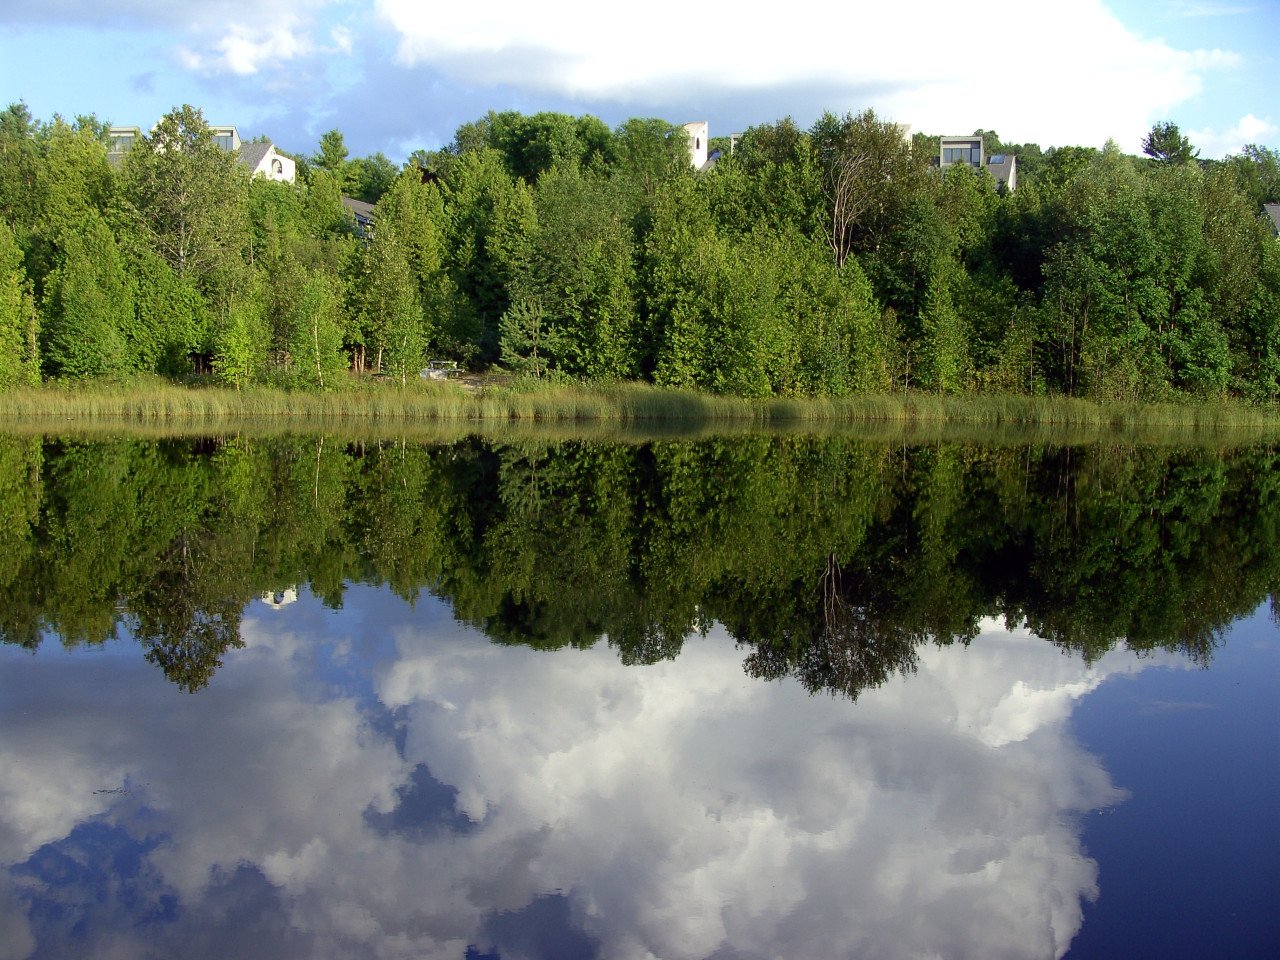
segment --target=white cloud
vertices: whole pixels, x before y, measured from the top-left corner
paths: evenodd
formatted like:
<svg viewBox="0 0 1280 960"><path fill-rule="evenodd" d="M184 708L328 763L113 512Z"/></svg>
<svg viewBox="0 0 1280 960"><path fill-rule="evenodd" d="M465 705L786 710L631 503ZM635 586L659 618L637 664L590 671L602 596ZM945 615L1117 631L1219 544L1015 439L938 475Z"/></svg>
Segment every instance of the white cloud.
<svg viewBox="0 0 1280 960"><path fill-rule="evenodd" d="M180 66L189 70L212 74L229 73L239 76L249 76L286 69L291 62L321 52L328 54L350 53L350 36L334 30L335 46L320 46L313 36L315 24L289 15L278 19L252 23L236 22L220 25L216 30L194 31L200 39L198 50L184 44L175 48L175 56Z"/></svg>
<svg viewBox="0 0 1280 960"><path fill-rule="evenodd" d="M217 44L220 66L239 75L255 74L265 66L275 63L283 63L311 52L314 48L311 39L293 24L280 24L260 30L254 30L234 25Z"/></svg>
<svg viewBox="0 0 1280 960"><path fill-rule="evenodd" d="M1187 131L1186 135L1199 149L1202 157L1209 159L1217 159L1240 152L1246 144L1263 144L1273 141L1280 133L1280 128L1268 118L1261 119L1249 113L1243 117L1230 129L1223 131L1217 131L1212 128Z"/></svg>
<svg viewBox="0 0 1280 960"><path fill-rule="evenodd" d="M873 106L889 118L934 132L968 132L981 124L1012 139L1101 145L1109 136L1134 147L1153 121L1200 92L1205 72L1238 63L1238 57L1226 51L1184 51L1130 32L1099 0L1025 5L1012 17L984 17L951 0L891 4L856 2L832 6L819 0L795 0L785 12L725 17L721 6L664 0L601 14L598 5L569 0L538 5L512 0L427 7L413 0L375 0L380 15L400 34L399 57L405 64L427 64L469 84L507 84L545 94L631 103L688 103L693 97L749 103L753 97L795 89L794 113L801 119L824 108L839 112Z"/></svg>
<svg viewBox="0 0 1280 960"><path fill-rule="evenodd" d="M345 54L351 54L354 48L354 36L351 30L344 26L340 26L333 28L330 32L330 36L334 51Z"/></svg>

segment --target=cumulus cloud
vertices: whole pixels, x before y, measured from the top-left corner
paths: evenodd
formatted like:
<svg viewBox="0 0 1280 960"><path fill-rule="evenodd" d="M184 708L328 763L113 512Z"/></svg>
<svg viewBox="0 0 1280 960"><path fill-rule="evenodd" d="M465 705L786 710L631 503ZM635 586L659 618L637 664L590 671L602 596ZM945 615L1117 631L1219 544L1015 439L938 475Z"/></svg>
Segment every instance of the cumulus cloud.
<svg viewBox="0 0 1280 960"><path fill-rule="evenodd" d="M1202 157L1209 159L1217 159L1240 152L1247 144L1264 144L1273 141L1280 133L1280 128L1268 118L1262 119L1248 113L1232 127L1226 130L1220 131L1210 128L1187 131L1187 136L1199 149Z"/></svg>
<svg viewBox="0 0 1280 960"><path fill-rule="evenodd" d="M711 99L728 90L748 103L753 94L784 89L825 91L826 103L796 102L792 111L800 118L824 108L841 111L871 106L895 120L934 132L966 132L982 124L1015 139L1054 143L1100 144L1111 136L1134 146L1153 120L1200 92L1205 72L1238 63L1230 51L1184 51L1130 32L1099 0L1027 5L1010 18L975 17L971 9L947 0L897 4L852 3L834 6L813 0L797 0L781 15L723 17L720 7L665 0L599 17L597 8L579 0L532 5L511 0L428 8L410 0L375 0L379 13L400 35L398 55L403 63L429 63L467 84L514 84L542 93L632 103L683 103L690 88Z"/></svg>
<svg viewBox="0 0 1280 960"><path fill-rule="evenodd" d="M1074 703L1108 676L1173 661L1112 654L1089 667L1036 638L989 624L969 648L924 648L917 674L864 693L857 703L808 695L793 682L762 684L744 676L739 651L722 631L690 640L678 661L626 668L608 646L555 653L497 646L451 621L446 606L430 600L410 609L384 594L355 587L338 614L307 598L280 610L251 610L243 626L246 642L200 697L184 697L142 661L32 658L6 665L5 740L0 757L0 861L12 868L42 850L67 850L83 860L94 823L112 844L134 836L150 887L116 893L119 930L101 938L101 956L144 931L152 950L182 943L184 956L218 956L236 930L252 926L263 956L458 957L468 944L521 956L509 931L535 922L560 925L544 937L598 946L601 956L695 958L712 955L1061 956L1081 923L1081 902L1096 894L1096 872L1072 826L1079 815L1120 800L1103 769L1072 740L1065 722ZM138 926L127 911L162 901L167 889L182 905L169 926ZM30 875L21 896L43 895ZM17 956L33 935L14 933Z"/></svg>
<svg viewBox="0 0 1280 960"><path fill-rule="evenodd" d="M198 46L179 45L174 52L183 68L211 74L228 73L243 77L256 75L264 71L285 70L294 62L317 55L347 55L353 50L353 40L350 31L338 26L329 31L329 44L317 40L318 26L312 20L288 13L249 23L235 22L210 30L195 31L200 39Z"/></svg>

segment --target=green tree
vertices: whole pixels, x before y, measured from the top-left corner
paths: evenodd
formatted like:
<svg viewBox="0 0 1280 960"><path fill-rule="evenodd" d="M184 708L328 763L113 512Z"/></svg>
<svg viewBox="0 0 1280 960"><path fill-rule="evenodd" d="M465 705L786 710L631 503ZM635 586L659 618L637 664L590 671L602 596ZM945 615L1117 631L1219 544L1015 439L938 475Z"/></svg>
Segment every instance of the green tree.
<svg viewBox="0 0 1280 960"><path fill-rule="evenodd" d="M597 118L589 116L577 117L562 113L544 112L526 116L514 111L490 113L488 119L487 144L500 152L508 173L533 185L543 173L557 166L585 167L600 170L612 157L612 135L606 125Z"/></svg>
<svg viewBox="0 0 1280 960"><path fill-rule="evenodd" d="M376 232L365 253L362 282L362 325L366 331L366 341L374 351L375 368L399 379L402 385L421 368L427 341L424 325L424 312L406 245L392 226L382 224Z"/></svg>
<svg viewBox="0 0 1280 960"><path fill-rule="evenodd" d="M504 168L500 154L489 147L465 151L458 159L444 188L446 223L445 262L457 290L471 315L472 340L478 347L477 363L493 363L499 356L499 321L511 303L504 259L495 248L496 233L509 218L509 213L522 203L518 188Z"/></svg>
<svg viewBox="0 0 1280 960"><path fill-rule="evenodd" d="M611 169L615 174L646 196L651 196L659 183L674 176L687 175L691 169L688 159L688 137L682 128L663 120L650 118L632 118L621 124L614 133L612 151L614 159Z"/></svg>
<svg viewBox="0 0 1280 960"><path fill-rule="evenodd" d="M1198 152L1181 132L1175 122L1163 121L1155 124L1144 138L1142 144L1143 152L1160 164L1178 166L1192 163L1198 156Z"/></svg>
<svg viewBox="0 0 1280 960"><path fill-rule="evenodd" d="M336 279L323 272L310 271L304 280L299 296L288 317L289 333L289 350L296 382L322 389L333 386L335 380L346 369L346 359L342 352L342 314L340 293Z"/></svg>
<svg viewBox="0 0 1280 960"><path fill-rule="evenodd" d="M137 215L133 227L147 237L157 253L167 261L181 281L190 281L210 303L213 316L227 318L231 302L245 290L250 236L247 221L248 176L234 155L219 149L199 110L186 105L163 116L151 133L126 156L123 173L125 193Z"/></svg>
<svg viewBox="0 0 1280 960"><path fill-rule="evenodd" d="M943 393L957 393L964 387L968 366L968 331L963 319L955 308L952 291L953 277L960 271L957 266L936 271L930 282L920 320L921 336L918 377L921 388Z"/></svg>
<svg viewBox="0 0 1280 960"><path fill-rule="evenodd" d="M400 172L398 168L381 151L365 157L356 159L350 162L353 196L366 202L375 203L390 189Z"/></svg>
<svg viewBox="0 0 1280 960"><path fill-rule="evenodd" d="M847 114L841 119L827 112L816 122L810 133L821 169L826 208L823 228L837 266L841 266L849 255L876 250L901 217L907 199L920 185L925 175L924 159L914 155L900 125L878 119L872 110L855 115Z"/></svg>
<svg viewBox="0 0 1280 960"><path fill-rule="evenodd" d="M338 129L331 129L323 134L320 139L317 153L311 157L311 164L316 168L324 171L334 178L343 194L350 194L356 182L356 177L343 134Z"/></svg>
<svg viewBox="0 0 1280 960"><path fill-rule="evenodd" d="M22 253L8 224L0 219L0 387L35 383L39 381L37 316L33 299L23 266Z"/></svg>
<svg viewBox="0 0 1280 960"><path fill-rule="evenodd" d="M213 371L218 380L239 389L262 379L266 370L269 339L264 311L264 296L260 281L230 300L225 311L219 319L213 334Z"/></svg>
<svg viewBox="0 0 1280 960"><path fill-rule="evenodd" d="M378 230L391 229L404 248L423 313L421 327L425 343L433 347L442 347L458 359L473 360L476 331L471 317L461 307L458 294L445 263L447 220L443 197L437 185L423 183L413 170L401 174L379 202L375 214Z"/></svg>
<svg viewBox="0 0 1280 960"><path fill-rule="evenodd" d="M552 368L558 366L562 348L557 329L549 324L544 309L535 301L521 301L513 304L501 320L501 363L508 369L520 374L541 379Z"/></svg>
<svg viewBox="0 0 1280 960"><path fill-rule="evenodd" d="M124 374L129 368L125 332L134 322L133 288L115 239L106 224L95 218L83 224L79 232L66 236L59 263L46 284L41 353L49 373L55 376L77 378Z"/></svg>
<svg viewBox="0 0 1280 960"><path fill-rule="evenodd" d="M40 205L39 180L39 154L36 138L40 130L25 103L17 102L9 105L0 115L0 219L7 220L19 236L35 223Z"/></svg>
<svg viewBox="0 0 1280 960"><path fill-rule="evenodd" d="M564 373L592 378L634 376L637 372L638 313L634 295L634 253L630 223L624 196L606 176L570 165L551 168L538 182L533 195L534 217L520 224L525 234L507 237L505 264L513 300L539 303L550 325L557 329L561 345L559 367Z"/></svg>
<svg viewBox="0 0 1280 960"><path fill-rule="evenodd" d="M167 261L150 248L143 238L126 236L123 243L126 268L134 281L134 318L124 331L126 350L132 369L175 376L190 372L190 356L201 348L201 332L206 326L204 300L191 281L180 278Z"/></svg>
<svg viewBox="0 0 1280 960"><path fill-rule="evenodd" d="M1227 158L1222 165L1231 175L1239 188L1252 202L1256 211L1264 204L1280 202L1280 151L1250 143L1244 147L1240 154Z"/></svg>

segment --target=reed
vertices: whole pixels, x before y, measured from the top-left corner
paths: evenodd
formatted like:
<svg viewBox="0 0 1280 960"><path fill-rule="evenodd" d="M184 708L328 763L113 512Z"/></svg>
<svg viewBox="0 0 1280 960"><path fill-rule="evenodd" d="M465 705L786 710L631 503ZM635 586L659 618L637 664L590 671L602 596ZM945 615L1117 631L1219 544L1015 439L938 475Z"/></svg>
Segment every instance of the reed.
<svg viewBox="0 0 1280 960"><path fill-rule="evenodd" d="M1227 430L1271 433L1280 429L1280 408L1225 401L1148 404L1100 404L1078 398L979 394L949 396L911 392L836 398L777 398L754 400L627 382L586 385L519 381L476 387L447 383L412 382L406 385L365 381L324 393L259 387L239 390L203 385L186 386L150 379L122 383L56 384L0 391L0 427L64 428L70 425L145 426L193 431L257 423L308 429L402 427L412 424L449 424L472 427L505 423L678 425L683 428L816 429L871 424L1064 427L1106 430L1163 429L1196 433Z"/></svg>

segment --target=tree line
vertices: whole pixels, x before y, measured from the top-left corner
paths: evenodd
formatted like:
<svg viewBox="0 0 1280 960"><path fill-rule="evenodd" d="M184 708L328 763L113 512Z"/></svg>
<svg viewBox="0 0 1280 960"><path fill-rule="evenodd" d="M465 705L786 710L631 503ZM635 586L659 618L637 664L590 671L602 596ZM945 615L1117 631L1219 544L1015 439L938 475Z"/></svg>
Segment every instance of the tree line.
<svg viewBox="0 0 1280 960"><path fill-rule="evenodd" d="M810 688L852 696L914 666L921 644L966 643L994 615L1090 660L1123 643L1129 650L1173 649L1207 663L1229 622L1256 609L1280 584L1280 461L1274 446L1224 452L1174 448L893 446L844 438L758 437L620 445L578 441L491 443L472 438L434 447L307 438L85 442L0 437L0 641L35 648L55 635L70 646L129 636L170 679L189 691L207 685L227 651L237 646L243 609L258 596L303 584L334 608L351 582L385 585L407 601L427 592L448 602L455 616L498 642L552 649L609 642L627 664L677 657L686 638L720 622L743 648L746 670L758 678L794 677Z"/></svg>
<svg viewBox="0 0 1280 960"><path fill-rule="evenodd" d="M1117 149L1008 144L981 130L987 150L1019 157L1019 188L1001 191L986 173L961 164L937 170L937 137L910 137L872 112L823 116L807 131L787 119L751 128L708 171L692 170L683 129L657 119L631 119L613 129L594 117L502 112L462 125L447 148L415 152L400 171L382 154L352 159L338 130L326 133L292 185L256 178L216 144L200 112L188 105L170 112L126 154L112 160L105 126L93 117L39 122L19 103L0 113L0 385L146 374L327 390L356 373L376 372L405 384L431 358L566 380L635 379L746 396L832 396L903 389L1073 394L1105 400L1229 396L1268 401L1280 396L1280 251L1261 206L1280 199L1280 156L1257 146L1219 162L1201 162L1173 123L1156 124L1137 158ZM372 228L362 231L343 204L344 195L375 203Z"/></svg>

